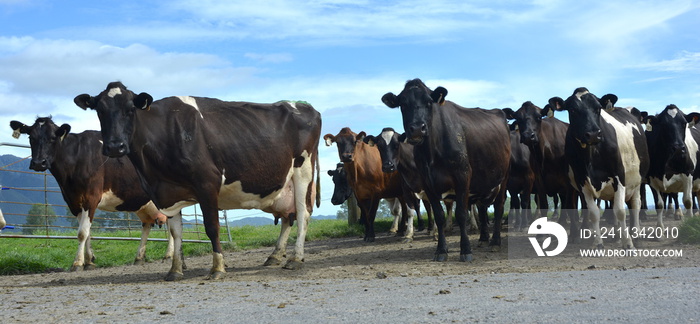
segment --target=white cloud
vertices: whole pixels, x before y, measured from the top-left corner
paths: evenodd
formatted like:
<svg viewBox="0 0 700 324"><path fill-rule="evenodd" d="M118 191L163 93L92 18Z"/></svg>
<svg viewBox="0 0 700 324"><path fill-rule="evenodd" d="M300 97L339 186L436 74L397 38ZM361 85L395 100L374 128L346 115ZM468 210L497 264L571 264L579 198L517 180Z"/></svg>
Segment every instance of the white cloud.
<svg viewBox="0 0 700 324"><path fill-rule="evenodd" d="M682 51L676 55L676 57L672 59L637 65L632 68L636 68L654 71L666 72L683 73L685 72L696 73L700 72L700 52L696 52Z"/></svg>

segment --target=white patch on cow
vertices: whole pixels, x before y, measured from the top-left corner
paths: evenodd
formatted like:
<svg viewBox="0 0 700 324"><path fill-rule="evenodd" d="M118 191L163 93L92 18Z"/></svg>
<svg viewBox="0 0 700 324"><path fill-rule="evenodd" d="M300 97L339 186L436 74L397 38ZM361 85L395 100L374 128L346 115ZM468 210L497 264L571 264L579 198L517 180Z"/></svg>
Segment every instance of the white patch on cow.
<svg viewBox="0 0 700 324"><path fill-rule="evenodd" d="M197 202L193 199L191 200L185 200L176 202L176 203L171 206L163 208L159 211L168 217L174 217L180 215L181 209L182 209L189 206L195 205Z"/></svg>
<svg viewBox="0 0 700 324"><path fill-rule="evenodd" d="M184 103L193 107L199 113L201 118L203 118L203 116L197 104L196 99L190 96L177 96L177 98L181 100Z"/></svg>
<svg viewBox="0 0 700 324"><path fill-rule="evenodd" d="M107 191L103 192L102 196L97 208L104 211L117 212L116 207L124 203L125 202L110 190Z"/></svg>
<svg viewBox="0 0 700 324"><path fill-rule="evenodd" d="M107 94L108 97L113 98L117 95L121 95L122 93L120 88L116 87L110 89Z"/></svg>
<svg viewBox="0 0 700 324"><path fill-rule="evenodd" d="M673 108L671 109L667 109L667 113L673 118L675 118L678 113L678 109L677 108Z"/></svg>
<svg viewBox="0 0 700 324"><path fill-rule="evenodd" d="M586 90L587 91L580 91L576 93L575 94L575 95L580 102L582 96L590 92Z"/></svg>
<svg viewBox="0 0 700 324"><path fill-rule="evenodd" d="M604 121L614 127L616 136L616 140L622 161L625 174L625 187L629 188L632 187L637 186L641 183L642 179L639 171L641 163L638 156L634 141L634 130L640 135L644 134L642 129L635 123L628 121L623 124L613 117L604 111L600 111Z"/></svg>
<svg viewBox="0 0 700 324"><path fill-rule="evenodd" d="M656 190L663 193L674 193L683 192L688 184L692 181L692 177L684 174L674 174L669 178L663 177L662 179L654 177L650 177L650 186Z"/></svg>
<svg viewBox="0 0 700 324"><path fill-rule="evenodd" d="M259 209L263 210L267 209L273 205L283 191L293 190L287 186L291 180L295 167L291 166L288 172L284 183L281 189L275 191L264 197L257 194L249 193L243 191L241 181L236 181L226 185L226 179L224 174L222 174L222 180L218 198L220 209ZM293 160L291 164L293 165Z"/></svg>
<svg viewBox="0 0 700 324"><path fill-rule="evenodd" d="M697 166L698 161L697 160L697 154L700 149L697 142L694 139L691 133L690 128L686 128L685 131L685 144L689 155L693 164Z"/></svg>
<svg viewBox="0 0 700 324"><path fill-rule="evenodd" d="M384 139L385 143L389 144L391 141L395 133L395 132L390 130L386 130L381 133L381 137Z"/></svg>
<svg viewBox="0 0 700 324"><path fill-rule="evenodd" d="M587 178L584 184L582 189L584 193L590 194L594 199L598 199L611 200L614 198L615 188L613 185L613 179L611 178L599 184L601 189L597 190L589 178Z"/></svg>

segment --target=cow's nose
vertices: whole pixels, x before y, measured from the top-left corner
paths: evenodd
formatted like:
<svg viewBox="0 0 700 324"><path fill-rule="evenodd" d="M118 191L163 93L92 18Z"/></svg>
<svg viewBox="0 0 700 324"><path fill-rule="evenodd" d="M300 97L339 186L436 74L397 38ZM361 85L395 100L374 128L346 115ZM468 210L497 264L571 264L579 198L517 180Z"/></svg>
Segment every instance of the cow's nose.
<svg viewBox="0 0 700 324"><path fill-rule="evenodd" d="M353 158L353 154L351 153L342 153L340 157L342 162L352 162Z"/></svg>
<svg viewBox="0 0 700 324"><path fill-rule="evenodd" d="M36 160L31 160L30 167L32 170L37 171L44 171L48 168L48 164L46 159L38 159Z"/></svg>
<svg viewBox="0 0 700 324"><path fill-rule="evenodd" d="M383 172L390 173L394 172L396 169L396 168L393 162L388 162L383 165Z"/></svg>
<svg viewBox="0 0 700 324"><path fill-rule="evenodd" d="M601 141L601 131L599 130L595 130L597 131L593 131L587 132L585 133L584 138L585 142L588 143L592 144L597 143Z"/></svg>
<svg viewBox="0 0 700 324"><path fill-rule="evenodd" d="M420 123L412 125L411 125L409 130L411 134L411 137L416 137L425 135L427 131L427 127L425 123Z"/></svg>
<svg viewBox="0 0 700 324"><path fill-rule="evenodd" d="M119 157L123 156L128 153L126 144L122 141L113 141L108 143L108 144L103 146L103 151L104 155L106 155L110 157Z"/></svg>

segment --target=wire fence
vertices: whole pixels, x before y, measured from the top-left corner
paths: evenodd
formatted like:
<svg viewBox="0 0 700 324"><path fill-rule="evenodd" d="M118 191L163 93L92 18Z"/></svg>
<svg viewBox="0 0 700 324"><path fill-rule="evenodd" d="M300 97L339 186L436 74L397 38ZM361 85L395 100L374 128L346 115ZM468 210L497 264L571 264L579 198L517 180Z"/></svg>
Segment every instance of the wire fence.
<svg viewBox="0 0 700 324"><path fill-rule="evenodd" d="M0 232L0 238L74 239L78 228L77 217L72 215L64 201L60 189L50 173L27 171L28 157L9 162L6 154L0 166L0 181L3 181L0 193L0 206L7 224ZM108 212L97 210L91 226L91 235L93 240L139 240L142 229L142 221L133 212ZM183 242L211 243L204 230L203 218L196 205L188 209L191 213L183 213L183 238ZM232 241L226 210L219 214L222 234L221 241L226 243ZM156 226L151 229L149 241L167 241L167 226L160 227ZM9 145L28 148L28 146L0 143L0 146Z"/></svg>

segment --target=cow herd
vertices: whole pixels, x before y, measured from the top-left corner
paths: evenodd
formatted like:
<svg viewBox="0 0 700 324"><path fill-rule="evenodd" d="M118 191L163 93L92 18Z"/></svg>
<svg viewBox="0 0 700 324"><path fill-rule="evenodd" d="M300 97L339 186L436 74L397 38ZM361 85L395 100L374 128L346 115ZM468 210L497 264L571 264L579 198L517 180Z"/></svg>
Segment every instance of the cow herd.
<svg viewBox="0 0 700 324"><path fill-rule="evenodd" d="M548 195L562 202L561 222L569 220L571 239L575 239L580 219L576 210L579 198L587 208L589 225L594 232L600 229L599 199L610 201L618 225L627 226L625 203L630 210L630 226L638 226L644 184L651 185L659 215L663 212L665 194L682 192L687 215L692 215L694 194L700 191L700 166L697 162L700 131L693 126L700 118L698 113L683 114L674 104L653 117L636 109L615 107L617 96L597 97L584 88L577 88L569 98L552 97L543 109L527 101L518 110L465 108L446 100L447 88L430 89L419 79L407 81L399 95L389 92L380 99L387 107L401 109L404 130L385 128L377 136L342 128L338 133L322 136L327 145L336 144L340 162L330 174L336 187L331 202L338 205L355 193L365 229L364 240L371 243L375 239L374 220L380 199L394 199L401 207L405 241L413 240L413 218L419 217L421 201L429 213L428 228L434 223L437 242L434 261L448 260L446 233L452 218L452 204L460 238L460 261L473 261L468 232L476 211L480 225L479 244L488 244L494 252L501 247L501 224L508 190L510 194L516 229L527 227L532 219L530 211L531 194L535 194L538 213L546 213ZM30 126L12 120L13 135L28 134L32 151L31 169L39 171L49 170L56 179L69 208L79 221L79 248L71 270L94 268L89 229L96 209L136 212L143 223L143 235L135 262L145 259L145 241L152 225L167 221L170 237L167 256L173 260L165 279L171 281L183 278L181 209L199 202L203 215L205 230L212 243L213 263L208 278L218 279L226 272L220 243L218 210L227 209L261 209L283 223L277 243L264 265L280 265L286 257L285 269L298 269L303 266L305 238L313 205L320 206L319 175L320 113L305 102L282 101L271 104L226 101L199 97L171 97L155 100L147 93L134 93L119 82L111 82L99 95L80 94L73 100L78 107L96 111L102 130L71 134L69 124L56 125L51 118L39 118ZM287 240L294 222L298 233L293 254L286 255ZM570 124L551 117L555 111L568 111ZM493 234L488 231L487 209L494 208ZM623 248L635 247L630 236L623 238ZM593 243L602 248L602 239ZM657 226L664 226L660 215Z"/></svg>

